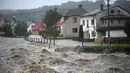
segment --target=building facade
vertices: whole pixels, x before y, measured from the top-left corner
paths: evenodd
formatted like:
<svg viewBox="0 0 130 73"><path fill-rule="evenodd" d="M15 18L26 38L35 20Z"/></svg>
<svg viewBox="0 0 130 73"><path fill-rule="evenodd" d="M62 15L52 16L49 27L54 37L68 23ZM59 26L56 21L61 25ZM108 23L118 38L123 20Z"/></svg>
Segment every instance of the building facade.
<svg viewBox="0 0 130 73"><path fill-rule="evenodd" d="M84 39L95 39L96 37L96 29L95 31L96 25L96 19L92 16L88 16L86 17L81 17L80 22L81 25L83 25Z"/></svg>
<svg viewBox="0 0 130 73"><path fill-rule="evenodd" d="M27 26L27 32L31 34L32 34L32 29L35 24L36 23L32 23L31 21L27 23L28 28Z"/></svg>
<svg viewBox="0 0 130 73"><path fill-rule="evenodd" d="M60 27L61 29L61 33L63 37L78 37L79 36L79 32L80 20L80 15L84 14L85 13L87 12L82 8L82 5L78 5L80 6L76 9L70 9L63 18L63 22Z"/></svg>
<svg viewBox="0 0 130 73"><path fill-rule="evenodd" d="M80 23L82 26L83 24L84 36L87 40L88 38L91 39L97 39L97 40L102 38L103 37L108 37L108 10L104 8L101 8L97 9L91 12L85 14L81 16ZM130 15L126 10L119 6L113 6L112 8L111 6L109 12L110 16L109 14L110 29L109 27L110 31L110 36L111 38L122 37L127 37L127 36L124 32L123 30L124 24L130 17Z"/></svg>

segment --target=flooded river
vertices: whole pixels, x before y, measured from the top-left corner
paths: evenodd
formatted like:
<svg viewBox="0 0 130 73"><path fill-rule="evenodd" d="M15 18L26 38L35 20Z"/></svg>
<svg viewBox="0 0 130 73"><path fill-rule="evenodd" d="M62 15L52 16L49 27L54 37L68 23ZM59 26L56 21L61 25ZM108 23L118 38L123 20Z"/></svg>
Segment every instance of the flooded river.
<svg viewBox="0 0 130 73"><path fill-rule="evenodd" d="M75 47L63 46L51 46L51 50L47 48L48 45L41 44L37 43L30 43L21 39L1 39L0 37L0 73L130 73L130 56L123 53L105 54L88 53L84 53L80 52L80 50L73 48Z"/></svg>

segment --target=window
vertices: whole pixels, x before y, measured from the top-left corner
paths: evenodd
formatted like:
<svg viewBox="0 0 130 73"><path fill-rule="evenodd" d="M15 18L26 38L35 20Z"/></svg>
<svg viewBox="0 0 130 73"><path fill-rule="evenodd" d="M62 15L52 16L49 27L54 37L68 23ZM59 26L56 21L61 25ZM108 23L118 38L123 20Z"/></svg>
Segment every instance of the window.
<svg viewBox="0 0 130 73"><path fill-rule="evenodd" d="M95 32L93 31L91 33L93 38L95 36Z"/></svg>
<svg viewBox="0 0 130 73"><path fill-rule="evenodd" d="M105 20L105 24L107 24L108 20Z"/></svg>
<svg viewBox="0 0 130 73"><path fill-rule="evenodd" d="M77 28L72 28L72 33L77 33L78 29L77 31Z"/></svg>
<svg viewBox="0 0 130 73"><path fill-rule="evenodd" d="M77 23L77 18L75 16L73 19L73 23Z"/></svg>
<svg viewBox="0 0 130 73"><path fill-rule="evenodd" d="M113 24L113 22L115 21L111 20L111 24Z"/></svg>
<svg viewBox="0 0 130 73"><path fill-rule="evenodd" d="M82 23L84 27L85 24L85 21L83 19Z"/></svg>
<svg viewBox="0 0 130 73"><path fill-rule="evenodd" d="M121 22L121 20L118 20L119 25Z"/></svg>
<svg viewBox="0 0 130 73"><path fill-rule="evenodd" d="M113 15L114 11L115 10L110 10L110 14L111 12Z"/></svg>
<svg viewBox="0 0 130 73"><path fill-rule="evenodd" d="M87 28L89 28L89 20L87 20Z"/></svg>
<svg viewBox="0 0 130 73"><path fill-rule="evenodd" d="M102 35L105 36L106 36L106 32L102 32Z"/></svg>
<svg viewBox="0 0 130 73"><path fill-rule="evenodd" d="M103 21L105 25L107 23L105 19L104 21Z"/></svg>
<svg viewBox="0 0 130 73"><path fill-rule="evenodd" d="M94 25L94 19L91 20L91 25Z"/></svg>
<svg viewBox="0 0 130 73"><path fill-rule="evenodd" d="M118 13L120 13L120 10L118 10Z"/></svg>

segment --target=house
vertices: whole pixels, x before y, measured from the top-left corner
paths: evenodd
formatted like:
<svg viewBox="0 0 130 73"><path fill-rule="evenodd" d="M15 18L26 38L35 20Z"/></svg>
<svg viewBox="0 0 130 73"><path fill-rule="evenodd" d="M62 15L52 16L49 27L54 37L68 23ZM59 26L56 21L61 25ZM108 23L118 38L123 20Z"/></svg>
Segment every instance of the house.
<svg viewBox="0 0 130 73"><path fill-rule="evenodd" d="M81 15L87 12L82 8L82 5L79 5L77 9L71 9L61 18L63 19L59 19L62 21L61 24L58 25L60 25L61 33L63 37L78 37L79 33L80 19L80 15ZM59 20L59 22L60 22L60 21Z"/></svg>
<svg viewBox="0 0 130 73"><path fill-rule="evenodd" d="M30 22L27 22L27 32L31 34L32 34L32 29L35 24L35 23L32 22L32 21L28 21Z"/></svg>
<svg viewBox="0 0 130 73"><path fill-rule="evenodd" d="M100 8L88 13L81 15L80 24L83 25L84 37L87 39L94 39L98 40L105 36L106 37L108 37L108 23L107 25L108 17L108 9L103 7L103 6L102 4ZM124 32L123 30L124 24L126 21L126 20L130 18L130 13L123 8L117 5L115 6L110 7L109 13L110 15L109 14L110 28L110 37L112 38L123 37L127 37L127 36Z"/></svg>
<svg viewBox="0 0 130 73"><path fill-rule="evenodd" d="M45 26L45 25L43 21L44 20L39 20L35 22L35 24L32 29L32 34L35 35L39 35L43 30L44 32Z"/></svg>

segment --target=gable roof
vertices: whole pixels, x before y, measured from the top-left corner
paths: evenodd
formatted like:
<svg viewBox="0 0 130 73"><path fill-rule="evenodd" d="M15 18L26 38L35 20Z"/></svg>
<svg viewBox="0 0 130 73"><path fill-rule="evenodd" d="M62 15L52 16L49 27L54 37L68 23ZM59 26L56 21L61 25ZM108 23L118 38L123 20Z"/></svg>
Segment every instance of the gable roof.
<svg viewBox="0 0 130 73"><path fill-rule="evenodd" d="M59 26L64 22L63 16L59 21L57 21L56 25Z"/></svg>
<svg viewBox="0 0 130 73"><path fill-rule="evenodd" d="M127 2L119 3L115 3L112 5L117 5L121 7L126 10L126 11L130 13L130 7L129 9L130 5L130 1L125 1ZM124 0L122 0L122 1L123 1Z"/></svg>
<svg viewBox="0 0 130 73"><path fill-rule="evenodd" d="M86 13L80 16L82 17L86 16L90 16L100 13L104 11L108 10L106 6L103 11L100 10L100 8L90 12ZM129 13L129 12L120 6L118 5L116 5L109 8L110 9L116 7L118 7L124 10Z"/></svg>
<svg viewBox="0 0 130 73"><path fill-rule="evenodd" d="M76 8L78 9L71 9L67 12L65 16L79 16L87 12L81 7Z"/></svg>
<svg viewBox="0 0 130 73"><path fill-rule="evenodd" d="M36 30L40 28L43 23L44 23L43 20L39 20L35 22L35 24L32 29Z"/></svg>

